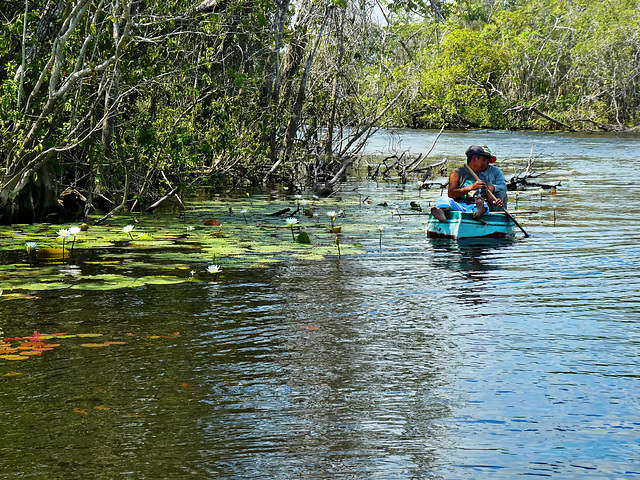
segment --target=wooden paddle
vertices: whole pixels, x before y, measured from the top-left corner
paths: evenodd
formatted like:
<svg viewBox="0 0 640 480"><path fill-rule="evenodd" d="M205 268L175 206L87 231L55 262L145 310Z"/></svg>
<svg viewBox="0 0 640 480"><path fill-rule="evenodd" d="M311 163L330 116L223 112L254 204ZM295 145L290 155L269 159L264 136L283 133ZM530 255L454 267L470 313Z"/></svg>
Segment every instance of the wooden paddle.
<svg viewBox="0 0 640 480"><path fill-rule="evenodd" d="M523 233L525 238L529 237L529 235L511 214L502 206L498 206L514 223ZM477 175L468 164L465 164L464 167L472 176L476 181L481 181ZM487 191L489 196L490 196L491 200L496 201L497 199L493 193L489 188L484 189Z"/></svg>

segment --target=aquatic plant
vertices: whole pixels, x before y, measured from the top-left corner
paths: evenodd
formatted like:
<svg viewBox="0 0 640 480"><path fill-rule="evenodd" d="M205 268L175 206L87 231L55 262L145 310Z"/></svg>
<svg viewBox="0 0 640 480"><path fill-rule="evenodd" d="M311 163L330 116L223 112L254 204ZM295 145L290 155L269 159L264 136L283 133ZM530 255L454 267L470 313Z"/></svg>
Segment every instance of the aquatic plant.
<svg viewBox="0 0 640 480"><path fill-rule="evenodd" d="M210 264L221 264L219 256L225 256L225 265L243 268L266 268L269 264L286 259L320 260L336 255L335 234L318 232L316 237L309 239L312 230L305 231L301 220L291 226L295 239L293 243L274 234L274 227L284 222L286 218L263 215L250 230L245 227L242 214L224 221L224 235L217 235L219 226L214 226L213 232L195 223L224 214L228 207L228 202L215 200L207 203L199 203L190 209L188 218L157 214L136 219L129 215L121 215L117 224L92 226L90 233L63 226L24 225L17 229L0 231L0 252L23 250L29 242L31 259L39 261L37 271L31 261L7 266L2 285L5 291L2 300L16 300L36 298L37 292L65 289L85 291L103 291L152 284L169 285L187 282L202 275L211 276L205 269ZM68 233L60 232L66 250L75 234L79 249L86 248L86 253L77 262L84 269L85 264L92 274L83 276L81 281L71 282L60 275L59 261L70 256L68 249L63 255L62 243L59 238L57 248L48 248L47 239L55 238L59 229L66 229ZM357 216L353 217L354 235L368 228L376 229L373 210L361 219ZM361 243L340 243L340 253L351 254L363 253ZM252 202L257 213L272 208L275 200L263 199ZM119 249L119 243L127 236L137 243L135 249ZM204 265L192 277L189 271L204 260ZM131 232L125 232L122 227L129 224ZM324 207L320 216L332 208ZM140 241L152 238L154 243ZM187 225L194 225L194 230L187 229ZM276 205L283 208L290 203ZM309 199L307 208L313 204Z"/></svg>
<svg viewBox="0 0 640 480"><path fill-rule="evenodd" d="M384 229L384 226L380 226L378 227L379 231L379 248L381 248L382 233Z"/></svg>
<svg viewBox="0 0 640 480"><path fill-rule="evenodd" d="M129 236L132 241L133 239L131 233L134 229L135 228L134 225L126 225L122 230L123 233L127 233Z"/></svg>
<svg viewBox="0 0 640 480"><path fill-rule="evenodd" d="M293 240L295 243L295 236L293 232L294 227L298 224L298 220L297 219L293 217L290 217L286 219L286 226L290 228L292 235Z"/></svg>
<svg viewBox="0 0 640 480"><path fill-rule="evenodd" d="M37 244L36 242L30 241L28 242L26 242L26 249L28 254L30 255L36 250Z"/></svg>
<svg viewBox="0 0 640 480"><path fill-rule="evenodd" d="M70 227L68 230L69 236L73 237L72 241L71 252L73 252L74 247L76 239L76 237L81 231L81 227L75 226L74 227Z"/></svg>
<svg viewBox="0 0 640 480"><path fill-rule="evenodd" d="M63 243L62 246L62 259L64 262L64 252L66 239L70 237L70 234L68 229L59 229L57 233L58 238L62 238Z"/></svg>
<svg viewBox="0 0 640 480"><path fill-rule="evenodd" d="M207 268L207 272L214 275L214 279L217 279L217 277L221 270L221 266L219 265L213 264L215 265L209 265Z"/></svg>
<svg viewBox="0 0 640 480"><path fill-rule="evenodd" d="M326 213L331 219L331 227L333 230L335 222L337 214L335 211L327 211Z"/></svg>
<svg viewBox="0 0 640 480"><path fill-rule="evenodd" d="M241 213L243 216L245 223L246 224L248 224L246 217L247 211L248 210L242 210Z"/></svg>
<svg viewBox="0 0 640 480"><path fill-rule="evenodd" d="M305 244L309 245L311 242L308 233L301 228L301 230L299 234L296 239L297 244Z"/></svg>

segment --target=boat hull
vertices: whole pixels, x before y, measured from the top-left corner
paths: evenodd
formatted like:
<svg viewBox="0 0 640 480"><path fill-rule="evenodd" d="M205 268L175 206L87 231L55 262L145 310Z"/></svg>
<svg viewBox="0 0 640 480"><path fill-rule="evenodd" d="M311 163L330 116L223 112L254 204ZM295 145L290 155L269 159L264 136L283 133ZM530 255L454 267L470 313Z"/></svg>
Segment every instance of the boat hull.
<svg viewBox="0 0 640 480"><path fill-rule="evenodd" d="M446 238L450 239L473 238L504 238L513 235L514 227L514 223L509 216L499 213L487 213L482 217L481 221L474 219L471 213L455 211L446 211L447 222L441 222L430 214L427 227L427 234L429 238Z"/></svg>

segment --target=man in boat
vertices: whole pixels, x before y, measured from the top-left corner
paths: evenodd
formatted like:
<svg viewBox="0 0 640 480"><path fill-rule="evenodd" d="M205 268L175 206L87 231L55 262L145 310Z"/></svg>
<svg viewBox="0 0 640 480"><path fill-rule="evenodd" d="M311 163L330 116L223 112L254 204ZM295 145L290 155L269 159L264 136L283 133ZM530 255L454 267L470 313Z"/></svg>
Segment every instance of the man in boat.
<svg viewBox="0 0 640 480"><path fill-rule="evenodd" d="M480 219L489 208L488 200L484 199L487 195L485 190L489 189L496 197L495 206L504 207L506 203L506 182L500 169L489 164L497 161L487 146L472 145L466 150L467 164L481 179L477 182L470 173L463 167L452 170L449 177L449 183L447 195L440 198L431 210L431 214L441 222L447 222L445 213L447 209L472 213L475 219Z"/></svg>

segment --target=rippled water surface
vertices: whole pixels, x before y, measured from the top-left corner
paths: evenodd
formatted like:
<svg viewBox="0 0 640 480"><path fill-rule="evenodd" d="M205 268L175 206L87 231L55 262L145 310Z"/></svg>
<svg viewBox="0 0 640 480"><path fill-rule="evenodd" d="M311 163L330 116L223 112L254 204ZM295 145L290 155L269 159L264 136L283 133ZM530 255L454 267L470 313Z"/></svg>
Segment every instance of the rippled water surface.
<svg viewBox="0 0 640 480"><path fill-rule="evenodd" d="M531 237L495 242L435 242L424 237L425 215L390 215L388 205L435 201L438 191L418 192L416 184L348 182L340 200L347 206L343 242L362 242L367 254L308 262L290 259L264 270L225 269L219 281L123 289L110 292L42 292L40 301L0 303L0 327L8 337L38 330L131 334L131 342L109 350L82 348L77 343L30 362L0 364L1 403L0 478L80 478L477 479L512 479L522 475L557 478L620 478L640 475L640 296L638 187L633 180L640 137L479 132L442 135L434 152L457 160L471 143L489 144L510 174L510 161L538 155L540 169L550 170L540 181L561 184L554 195L531 190L519 194L518 209L533 212L518 217ZM401 148L426 152L435 138L435 132L400 132L395 136L380 136L369 148L382 151L401 138ZM349 234L347 218L364 215L385 227L381 240L377 231ZM357 207L359 195L371 195L371 207Z"/></svg>

